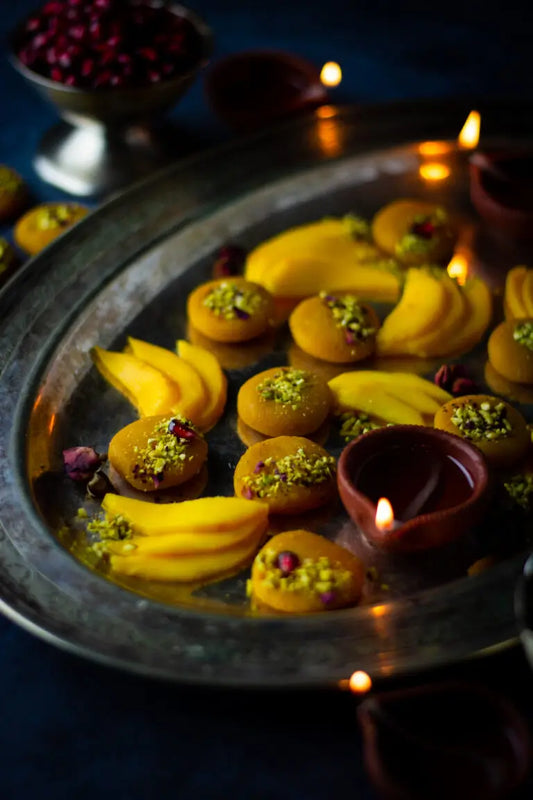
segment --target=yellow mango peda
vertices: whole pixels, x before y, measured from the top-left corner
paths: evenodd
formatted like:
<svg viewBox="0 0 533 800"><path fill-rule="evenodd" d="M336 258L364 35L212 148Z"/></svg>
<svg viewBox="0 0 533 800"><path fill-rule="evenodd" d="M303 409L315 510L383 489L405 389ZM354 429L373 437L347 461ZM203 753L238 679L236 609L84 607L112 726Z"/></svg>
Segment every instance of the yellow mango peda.
<svg viewBox="0 0 533 800"><path fill-rule="evenodd" d="M410 266L443 262L451 255L456 235L450 216L446 210L430 202L416 199L398 199L381 208L372 221L372 233L375 243L385 252L396 258L403 264Z"/></svg>
<svg viewBox="0 0 533 800"><path fill-rule="evenodd" d="M199 331L209 338L221 342L244 342L255 338L264 333L273 326L274 314L274 304L271 295L263 286L240 277L225 277L202 284L192 291L187 300L187 312L190 323Z"/></svg>
<svg viewBox="0 0 533 800"><path fill-rule="evenodd" d="M323 447L303 437L293 436L278 436L252 445L243 455L237 464L234 475L235 496L251 499L260 499L268 504L270 514L297 514L324 505L336 495L336 461Z"/></svg>
<svg viewBox="0 0 533 800"><path fill-rule="evenodd" d="M481 394L477 395L467 395L450 400L439 409L435 415L434 423L435 427L464 438L481 450L491 466L498 468L510 467L526 455L531 443L531 436L525 419L515 408L500 398Z"/></svg>
<svg viewBox="0 0 533 800"><path fill-rule="evenodd" d="M502 322L493 330L489 338L487 347L489 360L495 370L510 381L526 384L533 384L533 316L532 318L510 319Z"/></svg>
<svg viewBox="0 0 533 800"><path fill-rule="evenodd" d="M69 228L88 214L89 208L75 203L43 203L27 211L17 222L14 229L14 238L17 245L29 255L34 255L38 253Z"/></svg>
<svg viewBox="0 0 533 800"><path fill-rule="evenodd" d="M275 535L260 550L253 562L250 586L251 602L266 610L295 614L321 612L353 605L360 600L365 578L365 568L361 560L347 550L324 537L306 530L292 530Z"/></svg>
<svg viewBox="0 0 533 800"><path fill-rule="evenodd" d="M117 471L133 487L144 492L167 489L184 483L198 473L206 460L208 448L204 438L194 427L190 421L182 417L161 415L150 417L145 417L129 424L115 434L109 444L108 457L111 464Z"/></svg>
<svg viewBox="0 0 533 800"><path fill-rule="evenodd" d="M380 324L379 318L374 309L367 304L360 302L354 295L322 293L302 301L292 313L289 319L289 326L294 340L304 351L317 358L334 363L343 363L359 361L371 355L375 348L375 337Z"/></svg>
<svg viewBox="0 0 533 800"><path fill-rule="evenodd" d="M303 436L316 430L327 418L331 410L332 398L327 383L314 373L289 367L274 367L254 375L241 386L237 398L237 413L246 425L268 436L294 435Z"/></svg>

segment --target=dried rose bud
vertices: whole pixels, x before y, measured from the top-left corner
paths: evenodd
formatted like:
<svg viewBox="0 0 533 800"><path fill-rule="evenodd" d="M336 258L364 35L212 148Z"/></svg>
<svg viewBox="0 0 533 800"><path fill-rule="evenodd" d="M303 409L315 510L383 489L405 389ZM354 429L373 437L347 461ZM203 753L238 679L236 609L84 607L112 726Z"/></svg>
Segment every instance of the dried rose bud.
<svg viewBox="0 0 533 800"><path fill-rule="evenodd" d="M471 379L467 377L460 377L453 381L451 388L451 393L455 396L460 396L470 394L474 394L479 392L479 388L475 382Z"/></svg>
<svg viewBox="0 0 533 800"><path fill-rule="evenodd" d="M63 450L63 459L65 471L69 478L78 482L84 482L90 480L96 471L100 466L104 458L95 451L92 447L82 446L77 446Z"/></svg>
<svg viewBox="0 0 533 800"><path fill-rule="evenodd" d="M241 247L237 245L227 245L220 248L215 258L213 269L213 277L218 278L242 274L246 258L246 251Z"/></svg>
<svg viewBox="0 0 533 800"><path fill-rule="evenodd" d="M459 364L451 364L453 365L443 364L438 370L434 377L434 383L441 388L451 393L453 384L458 379L467 377L466 371L463 365Z"/></svg>

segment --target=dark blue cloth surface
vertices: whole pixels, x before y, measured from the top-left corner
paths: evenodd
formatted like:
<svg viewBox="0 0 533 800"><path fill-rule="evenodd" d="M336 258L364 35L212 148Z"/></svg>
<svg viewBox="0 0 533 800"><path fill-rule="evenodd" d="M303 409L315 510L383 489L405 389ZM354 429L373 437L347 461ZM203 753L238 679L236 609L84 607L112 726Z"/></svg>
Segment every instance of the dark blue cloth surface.
<svg viewBox="0 0 533 800"><path fill-rule="evenodd" d="M0 800L59 800L196 798L200 800L320 800L344 797L371 800L374 796L364 772L361 741L355 719L355 699L341 692L254 692L216 691L171 685L129 675L85 661L47 645L0 616ZM480 2L436 4L334 0L262 4L231 0L199 0L194 7L214 29L216 45L213 60L240 50L269 47L291 51L319 64L331 59L339 61L345 74L342 85L331 93L333 102L368 102L461 95L514 96L530 103L533 99L528 30L521 22L519 3L499 4L493 9ZM67 195L39 180L32 167L32 156L44 131L58 120L54 109L42 101L2 57L0 61L0 162L18 170L30 186L36 202L63 198ZM501 688L533 720L532 675L519 648L474 663L411 679L408 683L459 677ZM228 140L233 133L210 112L200 79L170 115L185 139L184 152ZM19 19L36 5L34 0L0 1L0 35L5 54L5 36ZM532 797L532 782L516 796Z"/></svg>

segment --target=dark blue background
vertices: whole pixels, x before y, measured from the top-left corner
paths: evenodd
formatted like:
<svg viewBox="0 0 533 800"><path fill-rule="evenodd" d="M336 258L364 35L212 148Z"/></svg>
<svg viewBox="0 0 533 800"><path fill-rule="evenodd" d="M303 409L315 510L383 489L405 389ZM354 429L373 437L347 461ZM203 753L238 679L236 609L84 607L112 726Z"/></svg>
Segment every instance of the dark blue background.
<svg viewBox="0 0 533 800"><path fill-rule="evenodd" d="M364 773L353 698L339 692L255 692L211 691L169 685L118 673L54 649L0 618L0 797L4 800L91 800L96 797L135 800L176 798L266 800L321 800L332 797L373 798ZM514 96L530 103L533 98L528 28L522 22L519 3L500 3L493 9L480 2L460 3L343 2L335 0L264 4L202 0L193 6L214 29L216 45L213 61L231 52L268 46L289 50L318 64L337 59L344 71L343 84L332 93L332 101L362 103L418 98L460 96ZM30 163L42 133L58 119L53 109L44 103L1 57L0 62L0 162L16 168L30 185L36 202L65 195L39 181ZM460 667L402 682L433 681L452 676L500 687L533 720L532 676L519 647L510 652ZM233 135L208 109L200 79L171 115L186 136L187 149L197 149L226 140ZM4 36L35 2L0 0L0 37ZM523 798L531 796L531 784L520 793Z"/></svg>

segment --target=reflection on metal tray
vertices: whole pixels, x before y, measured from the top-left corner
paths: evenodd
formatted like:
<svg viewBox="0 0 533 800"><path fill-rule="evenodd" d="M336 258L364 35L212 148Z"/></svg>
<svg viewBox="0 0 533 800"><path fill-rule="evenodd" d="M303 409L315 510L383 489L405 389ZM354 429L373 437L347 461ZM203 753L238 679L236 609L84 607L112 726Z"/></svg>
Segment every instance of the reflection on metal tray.
<svg viewBox="0 0 533 800"><path fill-rule="evenodd" d="M465 569L483 550L479 539L497 531L477 531L452 547L415 557L384 557L362 541L340 506L315 515L309 526L360 553L381 579L361 607L309 617L255 617L249 612L244 595L245 573L194 592L136 582L119 586L85 566L59 543L56 534L72 519L84 498L61 475L61 449L76 444L90 444L104 452L112 433L134 418L133 408L92 369L88 350L95 344L118 349L129 334L168 347L186 334L185 300L192 287L209 276L214 251L229 240L249 247L295 224L350 210L369 217L383 204L402 195L432 197L461 214L476 270L495 287L502 285L503 270L525 257L509 242L492 240L476 223L469 208L464 153L449 154L452 171L447 181L431 183L420 178L417 143L431 138L453 141L469 109L459 102L437 107L428 104L340 110L327 118L311 115L254 138L172 167L104 205L25 267L0 296L0 399L4 412L0 428L0 607L23 626L63 647L124 668L179 680L217 684L277 686L331 684L360 668L379 678L454 661L516 639L512 589L526 555L518 552L483 574L465 579ZM210 436L206 493L232 494L232 471L244 448L236 434L235 399L239 384L252 373L295 357L283 333L252 363L230 369L227 412ZM503 129L503 108L487 106L483 127L492 140L524 138L529 120L514 113L511 129ZM473 375L484 385L485 347L481 345L465 359ZM343 444L332 432L327 447L337 456ZM522 407L531 419L531 405Z"/></svg>

